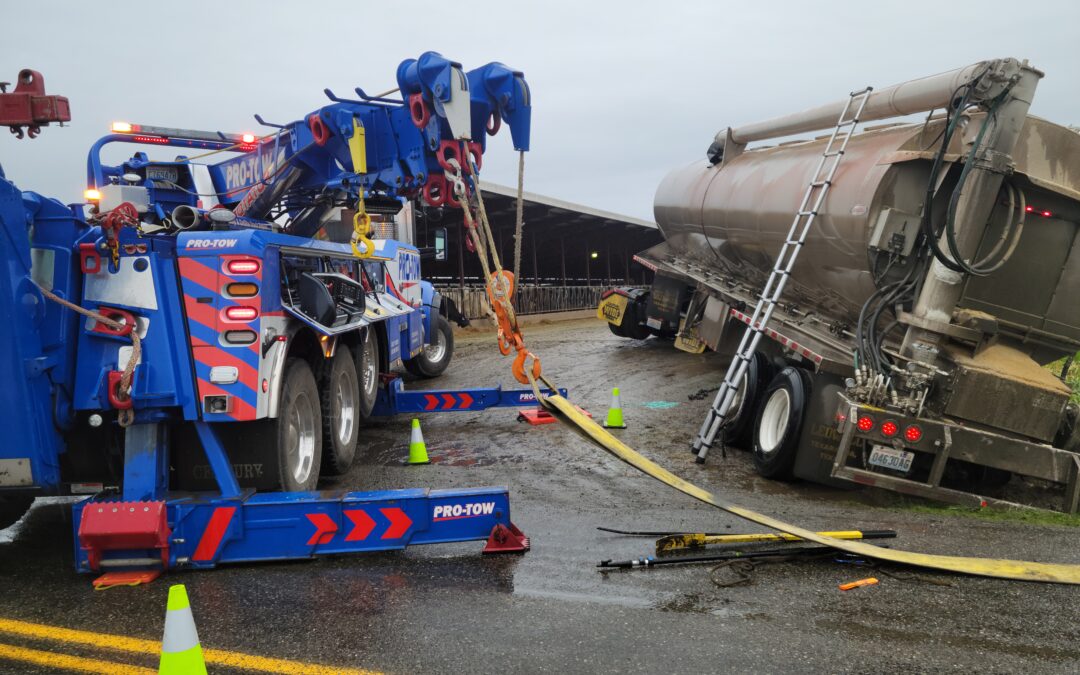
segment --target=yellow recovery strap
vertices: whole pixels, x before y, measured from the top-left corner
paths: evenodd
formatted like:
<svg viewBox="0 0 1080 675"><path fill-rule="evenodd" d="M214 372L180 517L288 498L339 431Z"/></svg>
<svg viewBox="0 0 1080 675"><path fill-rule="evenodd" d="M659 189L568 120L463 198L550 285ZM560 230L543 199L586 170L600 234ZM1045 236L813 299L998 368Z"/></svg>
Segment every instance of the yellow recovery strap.
<svg viewBox="0 0 1080 675"><path fill-rule="evenodd" d="M1061 564L926 554L884 548L858 541L847 541L825 536L730 503L682 479L630 448L582 413L566 399L558 395L543 397L534 381L537 398L548 410L560 413L558 417L571 423L610 453L642 472L694 498L745 519L775 530L843 551L878 560L960 573L1007 579L1056 583L1080 584L1080 565ZM544 380L545 385L556 391L552 384Z"/></svg>
<svg viewBox="0 0 1080 675"><path fill-rule="evenodd" d="M466 224L477 226L468 228L485 273L491 314L498 314L500 351L506 356L510 347L502 343L514 337L519 352L514 364L514 375L520 382L531 384L538 402L561 419L571 423L610 453L646 474L694 498L740 517L772 529L839 550L874 559L940 570L998 578L1057 583L1080 584L1080 565L1059 564L924 554L884 548L858 541L845 541L816 533L730 503L680 478L628 447L558 394L544 397L537 380L554 392L559 389L540 374L540 360L525 348L507 287L512 289L513 276L502 269L481 194L477 166L471 163L471 173L479 218L473 218L460 164L450 159L452 170L445 173L462 205ZM491 274L488 263L489 254L497 271ZM477 231L481 230L487 240L487 250ZM534 359L530 369L525 366L528 357Z"/></svg>

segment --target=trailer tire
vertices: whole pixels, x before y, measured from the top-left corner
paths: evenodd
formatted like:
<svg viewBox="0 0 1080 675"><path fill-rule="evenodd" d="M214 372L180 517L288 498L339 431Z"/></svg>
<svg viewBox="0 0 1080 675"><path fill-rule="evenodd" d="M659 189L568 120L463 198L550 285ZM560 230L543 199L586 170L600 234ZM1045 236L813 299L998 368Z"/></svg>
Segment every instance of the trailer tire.
<svg viewBox="0 0 1080 675"><path fill-rule="evenodd" d="M434 344L425 344L418 355L414 358L405 360L404 365L410 373L419 377L428 378L439 377L447 368L453 355L454 345L454 338L452 330L445 317L439 315L433 319L435 327L435 336L436 340Z"/></svg>
<svg viewBox="0 0 1080 675"><path fill-rule="evenodd" d="M310 366L303 359L292 358L286 363L280 396L279 415L272 423L274 442L272 447L276 454L279 482L282 490L294 492L314 490L318 481L322 457L322 417L319 399L319 390Z"/></svg>
<svg viewBox="0 0 1080 675"><path fill-rule="evenodd" d="M363 332L363 336L355 351L355 368L357 375L359 391L359 415L361 420L366 420L371 417L377 398L379 386L380 363L379 340L374 326L368 326Z"/></svg>
<svg viewBox="0 0 1080 675"><path fill-rule="evenodd" d="M755 467L760 476L777 480L790 480L798 450L802 424L804 419L812 385L809 373L801 368L789 366L780 371L772 380L763 395L755 418L753 456Z"/></svg>
<svg viewBox="0 0 1080 675"><path fill-rule="evenodd" d="M0 498L0 530L6 529L15 523L27 513L32 505L34 500L33 496L4 496Z"/></svg>
<svg viewBox="0 0 1080 675"><path fill-rule="evenodd" d="M357 371L352 353L346 345L339 345L321 382L321 399L323 435L322 446L322 471L329 475L340 475L346 472L352 464L356 450L361 405Z"/></svg>
<svg viewBox="0 0 1080 675"><path fill-rule="evenodd" d="M736 403L738 407L725 425L723 431L725 444L741 449L749 450L753 448L756 416L761 403L763 394L773 378L775 369L767 355L760 351L756 351L747 365L740 388L739 399Z"/></svg>

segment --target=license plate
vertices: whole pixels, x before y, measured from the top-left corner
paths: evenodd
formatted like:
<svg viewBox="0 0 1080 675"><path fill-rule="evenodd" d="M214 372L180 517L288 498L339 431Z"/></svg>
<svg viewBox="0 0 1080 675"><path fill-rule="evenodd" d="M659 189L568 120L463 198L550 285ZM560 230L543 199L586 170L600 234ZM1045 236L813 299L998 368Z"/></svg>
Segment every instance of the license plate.
<svg viewBox="0 0 1080 675"><path fill-rule="evenodd" d="M146 169L146 178L149 180L158 180L176 183L178 179L178 169L174 167L148 166Z"/></svg>
<svg viewBox="0 0 1080 675"><path fill-rule="evenodd" d="M911 467L915 454L914 452L901 450L879 445L875 445L870 454L868 460L870 464L884 468L904 472L908 472Z"/></svg>

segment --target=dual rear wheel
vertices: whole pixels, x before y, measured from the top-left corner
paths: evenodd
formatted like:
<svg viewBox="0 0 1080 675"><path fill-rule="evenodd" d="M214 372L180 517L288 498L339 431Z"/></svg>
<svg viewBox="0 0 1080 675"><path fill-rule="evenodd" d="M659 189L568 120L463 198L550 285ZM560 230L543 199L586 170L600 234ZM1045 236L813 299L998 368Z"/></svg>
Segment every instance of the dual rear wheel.
<svg viewBox="0 0 1080 675"><path fill-rule="evenodd" d="M751 449L756 470L763 477L784 480L792 478L802 428L810 400L812 378L809 372L799 367L788 366L778 370L764 352L755 352L748 363L723 430L725 443L740 448Z"/></svg>
<svg viewBox="0 0 1080 675"><path fill-rule="evenodd" d="M353 347L342 344L338 346L333 357L323 367L322 377L317 380L308 361L291 357L285 366L278 417L269 423L273 442L268 449L274 452L280 487L287 491L309 491L315 489L320 473L327 475L340 475L348 471L355 459L360 424L372 414L378 391L379 354L377 338L372 330L366 330L358 344Z"/></svg>

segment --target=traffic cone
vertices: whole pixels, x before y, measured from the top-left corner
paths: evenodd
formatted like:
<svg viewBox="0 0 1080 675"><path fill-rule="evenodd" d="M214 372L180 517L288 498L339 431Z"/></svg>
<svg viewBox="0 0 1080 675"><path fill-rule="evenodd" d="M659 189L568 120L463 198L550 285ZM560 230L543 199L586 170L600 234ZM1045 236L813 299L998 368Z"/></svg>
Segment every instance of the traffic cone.
<svg viewBox="0 0 1080 675"><path fill-rule="evenodd" d="M414 418L412 421L408 464L412 465L419 464L426 464L430 463L420 426L419 420Z"/></svg>
<svg viewBox="0 0 1080 675"><path fill-rule="evenodd" d="M612 402L603 425L605 428L622 429L626 428L624 423L620 400L620 393L619 388L615 387L612 392Z"/></svg>
<svg viewBox="0 0 1080 675"><path fill-rule="evenodd" d="M169 593L159 668L159 675L206 675L207 671L185 587L181 585L174 585L169 588Z"/></svg>

